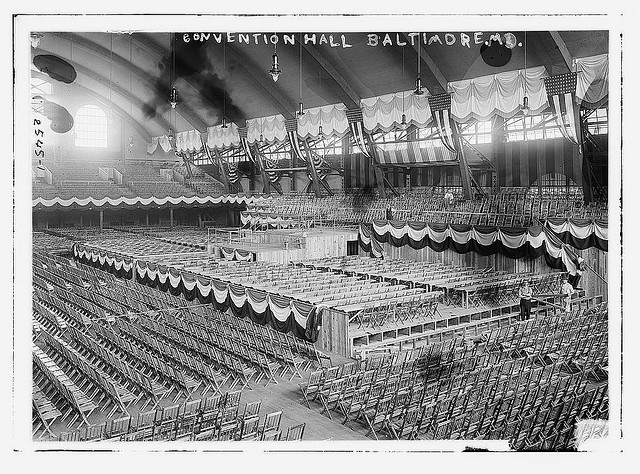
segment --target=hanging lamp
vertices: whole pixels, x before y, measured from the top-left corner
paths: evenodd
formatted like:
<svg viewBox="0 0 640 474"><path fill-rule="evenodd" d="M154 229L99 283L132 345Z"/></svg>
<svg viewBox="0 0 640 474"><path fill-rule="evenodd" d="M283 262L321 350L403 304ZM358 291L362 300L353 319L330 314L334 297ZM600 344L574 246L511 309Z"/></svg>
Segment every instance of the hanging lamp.
<svg viewBox="0 0 640 474"><path fill-rule="evenodd" d="M418 53L417 78L416 79L416 89L414 90L414 94L417 95L423 95L424 93L421 80L421 47L419 43L418 45L417 51Z"/></svg>
<svg viewBox="0 0 640 474"><path fill-rule="evenodd" d="M525 30L524 35L524 93L523 102L520 108L524 116L528 116L530 112L529 103L527 95L527 33Z"/></svg>
<svg viewBox="0 0 640 474"><path fill-rule="evenodd" d="M281 74L281 70L279 68L279 64L277 52L277 47L275 43L274 45L274 51L272 57L272 66L270 70L269 69L269 74L271 75L273 82L277 82L280 74Z"/></svg>

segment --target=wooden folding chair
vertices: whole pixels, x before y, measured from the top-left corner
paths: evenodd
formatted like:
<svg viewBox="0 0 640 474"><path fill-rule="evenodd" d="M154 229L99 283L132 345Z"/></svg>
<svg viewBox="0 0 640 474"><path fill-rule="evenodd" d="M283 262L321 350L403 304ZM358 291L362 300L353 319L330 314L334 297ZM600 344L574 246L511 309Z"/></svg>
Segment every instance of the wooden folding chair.
<svg viewBox="0 0 640 474"><path fill-rule="evenodd" d="M304 423L289 427L285 440L288 441L300 441L302 440L306 424L307 423Z"/></svg>
<svg viewBox="0 0 640 474"><path fill-rule="evenodd" d="M264 422L262 426L258 431L260 435L262 440L265 440L265 435L278 431L279 431L282 414L282 411L277 411L266 415Z"/></svg>

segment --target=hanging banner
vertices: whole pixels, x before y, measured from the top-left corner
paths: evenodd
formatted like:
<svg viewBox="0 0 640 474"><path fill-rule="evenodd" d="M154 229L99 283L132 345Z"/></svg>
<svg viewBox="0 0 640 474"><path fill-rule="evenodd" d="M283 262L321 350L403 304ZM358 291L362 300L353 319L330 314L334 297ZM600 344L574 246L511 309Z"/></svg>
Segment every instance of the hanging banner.
<svg viewBox="0 0 640 474"><path fill-rule="evenodd" d="M576 100L577 72L572 72L565 74L557 75L544 78L544 83L552 113L563 137L575 145L581 146L580 107Z"/></svg>
<svg viewBox="0 0 640 474"><path fill-rule="evenodd" d="M454 135L457 125L452 119L451 112L451 96L447 93L437 95L428 97L429 105L442 142L449 151L456 154L459 152Z"/></svg>

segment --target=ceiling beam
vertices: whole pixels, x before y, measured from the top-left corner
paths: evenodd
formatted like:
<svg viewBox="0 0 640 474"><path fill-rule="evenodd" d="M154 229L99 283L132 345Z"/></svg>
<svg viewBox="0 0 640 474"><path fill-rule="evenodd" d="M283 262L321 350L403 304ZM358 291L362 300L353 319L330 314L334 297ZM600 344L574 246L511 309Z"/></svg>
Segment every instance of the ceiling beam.
<svg viewBox="0 0 640 474"><path fill-rule="evenodd" d="M71 42L71 43L91 52L107 62L111 61L130 71L138 81L154 92L156 96L162 100L168 100L168 97L163 97L163 91L158 88L155 84L157 78L153 77L145 71L137 66L132 62L116 54L112 54L110 50L79 35L70 33L58 33L51 34L63 39ZM207 124L189 107L183 102L179 102L175 110L194 128L202 133L207 131Z"/></svg>
<svg viewBox="0 0 640 474"><path fill-rule="evenodd" d="M246 77L261 91L270 99L280 113L287 119L291 119L295 118L296 104L291 101L276 85L266 71L259 68L247 57L228 43L226 46L226 54L238 64L243 69L247 72Z"/></svg>
<svg viewBox="0 0 640 474"><path fill-rule="evenodd" d="M347 102L351 102L344 104L349 108L359 108L361 99L359 95L350 85L341 73L320 53L316 47L310 44L305 44L303 47L329 76L335 81L346 96Z"/></svg>
<svg viewBox="0 0 640 474"><path fill-rule="evenodd" d="M542 43L537 39L533 41L528 41L527 46L531 45L532 50L544 66L548 75L551 76L553 75L552 69L552 65L553 61L549 52L547 48L543 47Z"/></svg>
<svg viewBox="0 0 640 474"><path fill-rule="evenodd" d="M437 66L434 61L421 44L420 40L416 41L414 36L414 44L412 44L412 48L417 52L419 52L422 61L428 68L433 75L440 86L445 93L447 91L448 81ZM405 33L404 35L408 43L412 43L412 39Z"/></svg>
<svg viewBox="0 0 640 474"><path fill-rule="evenodd" d="M567 47L566 44L557 31L549 31L549 32L561 54L568 69L571 71L573 70L573 60L572 56Z"/></svg>
<svg viewBox="0 0 640 474"><path fill-rule="evenodd" d="M141 123L136 120L127 112L118 106L109 101L109 99L98 93L97 93L86 87L74 82L68 86L71 87L76 88L81 92L95 100L105 107L110 108L127 123L132 126L145 141L151 142L152 136ZM38 71L31 71L32 75L40 77L44 79L49 79L51 78L47 75Z"/></svg>
<svg viewBox="0 0 640 474"><path fill-rule="evenodd" d="M142 111L144 106L144 102L128 90L123 88L113 81L111 82L111 88L115 93L125 98L135 105L136 108ZM78 73L104 85L109 79L100 74L79 64L75 64L74 67ZM153 120L159 125L162 130L168 130L171 126L161 115L157 114ZM38 48L34 50L35 54L55 54L43 48Z"/></svg>

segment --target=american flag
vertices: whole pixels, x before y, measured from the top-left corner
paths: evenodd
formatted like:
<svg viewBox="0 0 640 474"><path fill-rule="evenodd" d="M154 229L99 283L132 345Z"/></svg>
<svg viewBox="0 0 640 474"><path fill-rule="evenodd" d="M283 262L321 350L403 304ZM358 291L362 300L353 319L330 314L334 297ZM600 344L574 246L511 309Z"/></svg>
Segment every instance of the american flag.
<svg viewBox="0 0 640 474"><path fill-rule="evenodd" d="M368 150L364 137L364 131L362 110L359 108L354 109L348 109L346 112L350 130L355 143L360 150L362 154L368 158L372 158Z"/></svg>
<svg viewBox="0 0 640 474"><path fill-rule="evenodd" d="M563 136L572 143L579 146L581 142L579 106L576 101L577 72L571 72L565 74L557 75L544 78L544 83L548 98L553 114Z"/></svg>
<svg viewBox="0 0 640 474"><path fill-rule="evenodd" d="M248 131L247 127L238 127L238 132L243 149L247 157L251 163L255 164L256 162L249 144L247 136L248 136Z"/></svg>
<svg viewBox="0 0 640 474"><path fill-rule="evenodd" d="M448 150L453 153L457 153L456 140L455 142L454 133L456 126L455 122L451 119L451 96L447 93L431 96L428 97L429 106L440 136L443 143Z"/></svg>

